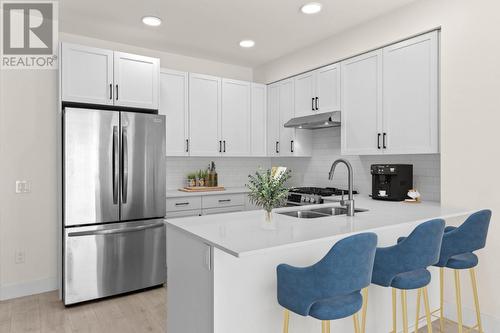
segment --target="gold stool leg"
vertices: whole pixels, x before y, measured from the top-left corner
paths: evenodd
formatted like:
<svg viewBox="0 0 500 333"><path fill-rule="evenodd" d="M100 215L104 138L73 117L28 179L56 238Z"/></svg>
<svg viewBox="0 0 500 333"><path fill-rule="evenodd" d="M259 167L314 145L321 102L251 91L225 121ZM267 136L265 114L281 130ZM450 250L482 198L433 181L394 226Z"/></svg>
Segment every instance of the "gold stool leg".
<svg viewBox="0 0 500 333"><path fill-rule="evenodd" d="M326 329L327 333L330 333L330 321L328 320L326 324Z"/></svg>
<svg viewBox="0 0 500 333"><path fill-rule="evenodd" d="M429 301L427 287L424 287L423 290L424 303L426 315L427 325L427 331L428 333L432 333L432 323L431 318Z"/></svg>
<svg viewBox="0 0 500 333"><path fill-rule="evenodd" d="M401 299L402 305L403 323L403 331L404 333L408 333L408 325L407 306L407 294L406 290L401 290Z"/></svg>
<svg viewBox="0 0 500 333"><path fill-rule="evenodd" d="M443 333L444 333L444 286L444 267L440 267L440 332Z"/></svg>
<svg viewBox="0 0 500 333"><path fill-rule="evenodd" d="M458 331L458 333L462 333L463 331L462 309L461 301L460 280L460 274L459 270L454 270L455 280L456 293L457 311Z"/></svg>
<svg viewBox="0 0 500 333"><path fill-rule="evenodd" d="M392 288L392 300L393 308L392 306L393 318L393 329L392 333L397 333L397 319L396 315L397 299L397 292L395 288Z"/></svg>
<svg viewBox="0 0 500 333"><path fill-rule="evenodd" d="M322 333L330 333L330 321L328 320L323 320L322 323Z"/></svg>
<svg viewBox="0 0 500 333"><path fill-rule="evenodd" d="M321 321L321 331L322 333L326 333L325 321Z"/></svg>
<svg viewBox="0 0 500 333"><path fill-rule="evenodd" d="M368 288L364 288L363 291L363 299L362 314L361 333L365 333L366 325L367 304L368 300Z"/></svg>
<svg viewBox="0 0 500 333"><path fill-rule="evenodd" d="M477 326L479 333L483 333L482 325L481 320L481 316L479 302L478 294L476 277L475 270L476 269L472 268L470 270L470 275L472 286L474 297L475 308L476 312L477 322Z"/></svg>
<svg viewBox="0 0 500 333"><path fill-rule="evenodd" d="M419 288L417 291L417 299L416 316L415 329L415 333L418 333L419 327L420 309L421 298L422 288Z"/></svg>
<svg viewBox="0 0 500 333"><path fill-rule="evenodd" d="M355 313L353 316L354 327L355 333L360 333L359 321L358 317L358 313Z"/></svg>
<svg viewBox="0 0 500 333"><path fill-rule="evenodd" d="M285 309L284 312L283 330L283 333L288 333L289 323L289 310Z"/></svg>

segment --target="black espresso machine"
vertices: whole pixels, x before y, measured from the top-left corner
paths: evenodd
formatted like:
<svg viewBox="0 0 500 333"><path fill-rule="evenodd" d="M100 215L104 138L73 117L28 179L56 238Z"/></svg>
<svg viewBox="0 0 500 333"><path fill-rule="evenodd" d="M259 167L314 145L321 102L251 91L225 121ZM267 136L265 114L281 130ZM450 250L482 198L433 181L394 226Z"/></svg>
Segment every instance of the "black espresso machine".
<svg viewBox="0 0 500 333"><path fill-rule="evenodd" d="M413 188L413 165L407 164L376 164L371 165L372 183L372 198L378 200L399 201L403 201L408 198L407 194L409 190Z"/></svg>

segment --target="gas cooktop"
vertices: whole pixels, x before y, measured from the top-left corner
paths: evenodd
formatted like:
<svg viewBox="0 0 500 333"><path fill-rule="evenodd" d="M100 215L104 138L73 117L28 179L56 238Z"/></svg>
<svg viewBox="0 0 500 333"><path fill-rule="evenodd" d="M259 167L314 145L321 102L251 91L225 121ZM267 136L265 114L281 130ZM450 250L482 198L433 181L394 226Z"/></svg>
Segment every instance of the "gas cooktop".
<svg viewBox="0 0 500 333"><path fill-rule="evenodd" d="M307 205L312 204L321 204L325 201L321 197L335 196L348 195L348 190L341 189L329 187L325 188L313 187L296 187L296 188L290 188L287 202L287 206ZM353 191L353 194L357 194L357 191Z"/></svg>
<svg viewBox="0 0 500 333"><path fill-rule="evenodd" d="M294 193L305 194L323 196L333 196L333 195L337 196L344 195L342 194L347 195L348 191L348 190L330 187L323 188L317 187L298 187L294 188L290 188L289 192ZM353 191L353 194L357 194L357 191Z"/></svg>

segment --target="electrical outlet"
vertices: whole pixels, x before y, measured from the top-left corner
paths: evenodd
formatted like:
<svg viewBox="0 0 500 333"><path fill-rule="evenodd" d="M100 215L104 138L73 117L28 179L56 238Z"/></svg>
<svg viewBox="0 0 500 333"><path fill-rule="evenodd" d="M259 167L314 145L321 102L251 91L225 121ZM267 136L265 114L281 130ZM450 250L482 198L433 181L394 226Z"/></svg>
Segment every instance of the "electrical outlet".
<svg viewBox="0 0 500 333"><path fill-rule="evenodd" d="M15 264L24 264L25 262L25 251L21 250L17 250L15 253Z"/></svg>
<svg viewBox="0 0 500 333"><path fill-rule="evenodd" d="M29 181L25 180L17 180L16 183L16 189L15 187L16 193L29 193L31 188L30 183Z"/></svg>

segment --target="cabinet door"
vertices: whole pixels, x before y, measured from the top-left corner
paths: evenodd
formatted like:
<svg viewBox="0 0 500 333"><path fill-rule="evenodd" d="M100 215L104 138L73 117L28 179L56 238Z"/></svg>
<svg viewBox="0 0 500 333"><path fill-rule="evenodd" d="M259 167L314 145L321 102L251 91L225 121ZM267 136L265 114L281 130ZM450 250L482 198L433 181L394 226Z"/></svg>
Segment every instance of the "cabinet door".
<svg viewBox="0 0 500 333"><path fill-rule="evenodd" d="M438 142L438 32L422 35L384 48L384 131L386 135L386 153L397 154L432 153L439 153Z"/></svg>
<svg viewBox="0 0 500 333"><path fill-rule="evenodd" d="M267 100L266 93L267 89L265 84L260 84L252 83L251 88L251 156L266 156L267 146Z"/></svg>
<svg viewBox="0 0 500 333"><path fill-rule="evenodd" d="M268 87L268 98L267 102L268 106L267 119L267 152L268 156L279 156L279 142L280 138L279 129L279 93L280 87L279 83L275 83Z"/></svg>
<svg viewBox="0 0 500 333"><path fill-rule="evenodd" d="M222 110L221 125L223 145L222 155L227 156L250 156L250 138L251 120L250 105L251 87L249 82L226 79L222 79Z"/></svg>
<svg viewBox="0 0 500 333"><path fill-rule="evenodd" d="M295 89L294 93L295 97L295 116L297 117L310 115L316 113L317 109L317 104L315 89L316 77L315 72L309 72L298 76L294 78Z"/></svg>
<svg viewBox="0 0 500 333"><path fill-rule="evenodd" d="M316 80L316 96L318 97L317 106L318 112L331 112L340 110L340 64L334 64L318 69L315 76Z"/></svg>
<svg viewBox="0 0 500 333"><path fill-rule="evenodd" d="M190 144L190 156L220 156L222 146L221 142L220 133L221 103L221 79L217 77L191 73L189 81L189 122Z"/></svg>
<svg viewBox="0 0 500 333"><path fill-rule="evenodd" d="M166 156L185 156L189 155L188 112L188 74L185 72L181 72L164 69L162 69L160 75L160 103L159 114L166 115Z"/></svg>
<svg viewBox="0 0 500 333"><path fill-rule="evenodd" d="M284 124L292 118L294 117L294 83L293 79L283 81L279 83L279 133L280 131L279 140L279 156L293 156L294 148L295 128L285 128Z"/></svg>
<svg viewBox="0 0 500 333"><path fill-rule="evenodd" d="M381 146L382 108L382 50L377 50L342 62L341 67L342 94L341 98L342 120L341 133L342 148L341 150L343 155L361 155L382 154Z"/></svg>
<svg viewBox="0 0 500 333"><path fill-rule="evenodd" d="M69 102L90 103L94 104L113 105L113 52L108 50L101 49L65 43L62 43L61 78L62 81L61 86L62 100Z"/></svg>
<svg viewBox="0 0 500 333"><path fill-rule="evenodd" d="M120 52L114 52L114 63L115 105L120 106L150 109L158 109L159 81L159 59L131 54Z"/></svg>

